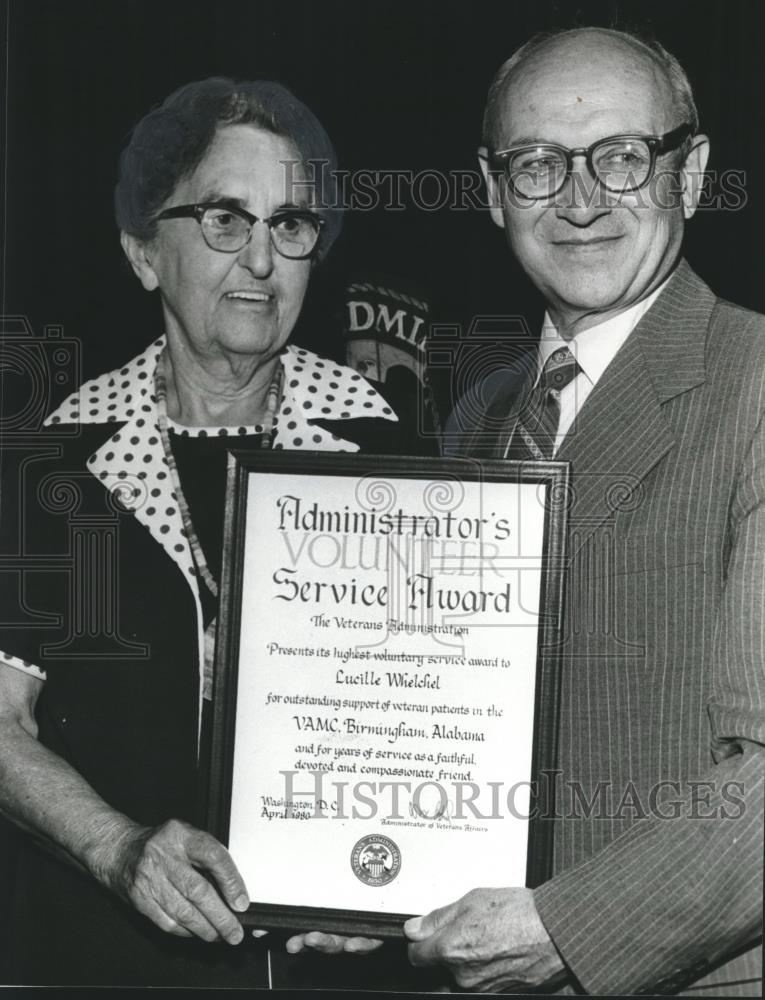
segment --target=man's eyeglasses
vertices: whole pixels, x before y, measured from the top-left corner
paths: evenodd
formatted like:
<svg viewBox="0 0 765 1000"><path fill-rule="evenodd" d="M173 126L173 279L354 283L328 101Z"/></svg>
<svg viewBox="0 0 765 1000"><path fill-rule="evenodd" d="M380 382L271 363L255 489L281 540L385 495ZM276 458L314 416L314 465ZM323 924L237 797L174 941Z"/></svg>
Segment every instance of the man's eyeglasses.
<svg viewBox="0 0 765 1000"><path fill-rule="evenodd" d="M273 247L281 255L289 259L298 260L310 258L316 249L324 219L309 210L295 209L285 209L278 211L268 218L260 219L243 209L226 203L216 202L177 206L163 210L155 217L155 221L189 217L195 218L201 228L204 240L211 249L226 253L240 252L250 241L254 224L260 222L268 226Z"/></svg>
<svg viewBox="0 0 765 1000"><path fill-rule="evenodd" d="M584 157L591 176L605 189L614 193L623 193L640 189L650 181L654 174L657 157L679 147L693 132L692 125L684 124L661 136L619 135L604 138L587 147L570 149L556 144L531 144L516 146L490 153L489 160L493 167L503 170L511 188L517 195L533 200L553 197L562 189L571 173L574 157Z"/></svg>

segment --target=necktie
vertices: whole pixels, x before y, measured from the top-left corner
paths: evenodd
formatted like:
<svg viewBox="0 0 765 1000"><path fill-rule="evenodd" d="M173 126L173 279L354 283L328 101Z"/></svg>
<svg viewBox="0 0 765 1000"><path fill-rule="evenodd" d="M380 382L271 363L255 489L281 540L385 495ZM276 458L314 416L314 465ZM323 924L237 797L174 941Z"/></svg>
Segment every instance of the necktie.
<svg viewBox="0 0 765 1000"><path fill-rule="evenodd" d="M520 413L506 453L507 458L525 461L534 460L548 460L552 458L560 416L560 392L578 375L581 370L569 348L565 346L558 349L549 356L538 380Z"/></svg>

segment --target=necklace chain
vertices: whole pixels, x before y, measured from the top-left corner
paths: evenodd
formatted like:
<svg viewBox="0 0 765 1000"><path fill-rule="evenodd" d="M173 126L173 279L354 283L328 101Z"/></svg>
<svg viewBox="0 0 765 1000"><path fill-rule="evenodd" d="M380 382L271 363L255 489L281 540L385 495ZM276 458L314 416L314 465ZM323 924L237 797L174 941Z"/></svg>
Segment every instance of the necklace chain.
<svg viewBox="0 0 765 1000"><path fill-rule="evenodd" d="M184 528L198 575L203 580L213 597L218 598L218 585L209 568L193 524L187 502L182 487L170 439L167 406L167 383L163 368L166 361L165 351L158 362L154 377L160 436ZM265 417L262 425L256 425L255 430L262 433L261 447L268 450L272 445L283 380L283 366L278 362L267 392Z"/></svg>

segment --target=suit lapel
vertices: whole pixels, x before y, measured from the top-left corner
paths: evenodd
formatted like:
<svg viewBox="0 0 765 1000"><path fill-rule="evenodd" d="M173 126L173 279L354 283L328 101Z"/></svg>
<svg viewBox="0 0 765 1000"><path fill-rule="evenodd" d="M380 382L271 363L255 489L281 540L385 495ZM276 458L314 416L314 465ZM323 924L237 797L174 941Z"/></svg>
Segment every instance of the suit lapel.
<svg viewBox="0 0 765 1000"><path fill-rule="evenodd" d="M556 460L571 462L574 495L570 515L571 527L586 536L618 511L637 503L645 476L675 447L675 435L664 404L705 382L705 340L716 297L682 260L661 295L639 322L592 391L556 456ZM501 458L517 418L518 409L524 397L523 379L505 379L486 394L489 398L473 426L455 451L464 456Z"/></svg>
<svg viewBox="0 0 765 1000"><path fill-rule="evenodd" d="M663 414L638 344L630 338L621 350L620 355L595 388L565 439L556 457L560 461L570 461L572 466L573 503L570 512L570 527L586 535L615 514L619 508L634 501L644 477L675 445L674 435Z"/></svg>
<svg viewBox="0 0 765 1000"><path fill-rule="evenodd" d="M706 333L716 297L682 261L663 293L637 325L592 392L560 448L556 459L571 462L574 497L571 515L571 527L586 536L619 510L637 503L645 476L675 447L675 436L663 404L705 382L704 356Z"/></svg>

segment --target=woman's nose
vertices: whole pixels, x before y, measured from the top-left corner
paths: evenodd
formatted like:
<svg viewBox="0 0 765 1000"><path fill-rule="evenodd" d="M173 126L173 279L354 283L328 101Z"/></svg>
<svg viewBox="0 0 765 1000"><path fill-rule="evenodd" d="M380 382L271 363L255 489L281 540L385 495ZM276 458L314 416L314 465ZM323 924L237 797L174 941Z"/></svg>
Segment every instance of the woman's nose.
<svg viewBox="0 0 765 1000"><path fill-rule="evenodd" d="M259 220L253 224L249 241L239 253L239 263L248 269L255 275L259 277L267 277L273 269L273 259L274 251L271 239L271 233L268 224Z"/></svg>

